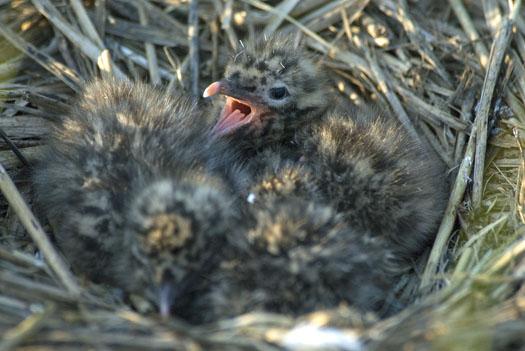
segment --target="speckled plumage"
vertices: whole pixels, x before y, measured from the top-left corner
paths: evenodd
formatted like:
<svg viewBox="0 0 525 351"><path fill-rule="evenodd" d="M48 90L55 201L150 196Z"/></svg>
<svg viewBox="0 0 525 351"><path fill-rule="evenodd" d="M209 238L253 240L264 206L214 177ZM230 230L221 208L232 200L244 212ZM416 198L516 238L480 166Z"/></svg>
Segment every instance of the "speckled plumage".
<svg viewBox="0 0 525 351"><path fill-rule="evenodd" d="M256 311L282 313L295 316L321 309L333 308L345 303L362 312L374 312L379 316L385 316L399 309L403 303L397 299L394 289L397 272L391 269L395 257L385 241L371 235L365 230L358 230L348 226L340 215L319 198L310 171L300 163L294 163L281 158L275 153L263 153L261 160L268 166L265 172L257 175L253 185L250 189L245 221L248 227L242 243L242 248L223 260L208 277L209 283L193 300L185 301L186 318L195 322L210 322L218 319Z"/></svg>
<svg viewBox="0 0 525 351"><path fill-rule="evenodd" d="M248 248L231 260L224 261L220 267L210 278L212 282L208 293L195 300L192 307L195 311L204 310L208 313L196 313L210 321L222 317L230 317L244 313L258 311L281 313L295 316L317 310L336 307L346 303L363 312L375 312L381 317L399 308L393 289L395 280L388 267L392 255L385 243L370 236L365 232L350 229L331 208L293 196L265 197L254 205L255 225L247 232Z"/></svg>
<svg viewBox="0 0 525 351"><path fill-rule="evenodd" d="M212 146L206 137L206 128L195 104L184 96L173 96L144 84L118 81L97 81L87 85L83 93L67 115L54 125L44 157L36 167L34 177L37 203L52 224L58 244L77 272L85 274L93 280L114 285L128 292L142 294L159 304L155 295L164 294L164 301L176 299L184 292L191 290L190 283L197 280L219 260L220 251L227 251L229 242L235 242L237 213L232 194L238 169L229 165L236 156L223 148L218 140Z"/></svg>
<svg viewBox="0 0 525 351"><path fill-rule="evenodd" d="M282 155L286 148L292 156L296 156L295 139L296 131L303 128L307 125L319 121L326 112L332 108L337 100L331 92L321 68L313 59L311 55L300 48L294 49L294 43L291 37L277 35L267 40L255 42L239 52L227 66L222 81L222 87L221 94L229 96L249 102L260 109L260 118L229 133L225 137L232 140L238 150L246 152L248 157L259 151L269 147L278 147ZM287 88L287 95L282 99L271 99L271 88ZM216 99L215 115L217 115L224 104L224 99Z"/></svg>
<svg viewBox="0 0 525 351"><path fill-rule="evenodd" d="M431 244L446 203L445 176L443 167L437 158L409 135L397 121L381 115L379 111L354 110L362 118L350 118L340 113L333 113L326 116L322 124L317 125L300 136L305 160L315 178L315 182L323 196L345 219L347 223L361 230L368 230L376 236L383 236L393 243L392 249L401 261L413 263L421 252Z"/></svg>
<svg viewBox="0 0 525 351"><path fill-rule="evenodd" d="M332 207L343 216L348 224L357 230L365 230L390 242L401 261L410 262L415 260L432 241L445 205L445 175L441 162L418 141L412 139L395 118L383 112L353 107L333 94L321 68L316 64L305 50L294 48L290 39L278 36L270 40L263 41L240 52L228 66L223 80L210 85L205 95L221 94L226 96L226 104L220 115L215 129L216 135L230 142L232 148L241 151L246 162L251 165L252 175L254 179L273 163L264 164L272 151L292 163L299 163L310 171L311 188L317 188L323 203ZM270 89L285 87L287 92L281 99L272 99ZM241 109L241 115L231 112L236 108Z"/></svg>
<svg viewBox="0 0 525 351"><path fill-rule="evenodd" d="M317 202L322 201L319 191L309 168L302 162L290 160L275 148L266 148L256 155L257 157L249 161L246 170L251 176L251 180L250 187L248 191L252 196L254 202L276 198L286 198L293 197L306 199Z"/></svg>

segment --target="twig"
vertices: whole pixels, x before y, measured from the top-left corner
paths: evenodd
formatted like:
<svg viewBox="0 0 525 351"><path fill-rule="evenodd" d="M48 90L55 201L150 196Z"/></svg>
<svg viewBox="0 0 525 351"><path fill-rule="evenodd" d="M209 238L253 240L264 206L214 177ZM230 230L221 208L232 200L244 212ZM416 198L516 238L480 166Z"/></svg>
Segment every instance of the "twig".
<svg viewBox="0 0 525 351"><path fill-rule="evenodd" d="M33 215L16 187L2 165L0 163L0 189L26 229L42 253L52 270L55 272L62 283L69 292L75 296L80 294L81 290L68 268L52 245L37 219Z"/></svg>
<svg viewBox="0 0 525 351"><path fill-rule="evenodd" d="M28 267L41 270L44 266L44 263L40 260L34 257L15 250L8 250L0 246L0 260L10 262L19 266Z"/></svg>
<svg viewBox="0 0 525 351"><path fill-rule="evenodd" d="M366 48L365 54L370 66L370 68L375 77L378 84L378 88L386 97L395 113L397 117L408 132L414 139L420 141L420 138L411 121L398 98L392 90L388 84L384 74L375 57L373 57L370 51Z"/></svg>
<svg viewBox="0 0 525 351"><path fill-rule="evenodd" d="M264 35L271 36L279 26L282 22L284 20L284 16L289 14L297 4L300 0L285 0L280 3L276 8L278 11L278 13L273 13L269 19L263 31Z"/></svg>
<svg viewBox="0 0 525 351"><path fill-rule="evenodd" d="M231 23L233 14L233 0L226 0L224 5L224 9L221 14L220 18L221 20L221 27L226 33L229 43L234 50L237 50L238 44L238 39L236 34L232 27Z"/></svg>
<svg viewBox="0 0 525 351"><path fill-rule="evenodd" d="M353 18L360 16L362 11L368 4L370 0L334 0L330 1L320 1L318 5L322 5L317 8L312 10L308 13L304 13L304 16L299 19L299 22L303 24L315 32L319 32L340 20L340 13L342 9L347 9L351 13ZM294 27L287 24L282 30L287 33ZM280 5L274 8L277 12L281 12ZM297 4L296 9L299 8L304 1L302 1ZM297 18L293 14L292 17ZM296 12L293 9L292 12Z"/></svg>
<svg viewBox="0 0 525 351"><path fill-rule="evenodd" d="M482 195L483 175L485 164L485 157L487 142L487 126L491 103L495 87L503 60L505 53L511 37L513 24L510 18L503 22L497 37L494 39L489 58L488 68L483 85L479 104L479 108L476 115L475 122L477 126L477 136L476 155L474 168L472 197L473 207L476 208L481 204Z"/></svg>
<svg viewBox="0 0 525 351"><path fill-rule="evenodd" d="M423 292L430 288L431 280L435 274L440 261L447 244L455 222L457 211L462 200L468 183L470 179L469 175L471 173L476 142L475 125L467 145L464 157L461 163L447 206L432 249L428 261L421 279L420 288Z"/></svg>
<svg viewBox="0 0 525 351"><path fill-rule="evenodd" d="M100 48L98 49L104 50L104 44L89 17L83 5L80 0L70 0L71 5L77 17L79 24L88 37Z"/></svg>
<svg viewBox="0 0 525 351"><path fill-rule="evenodd" d="M16 297L28 299L32 301L37 300L41 301L46 300L52 300L58 303L67 303L72 304L77 303L79 299L63 289L64 288L39 282L32 277L29 278L19 274L15 274L10 271L0 271L0 291L10 294L16 293Z"/></svg>
<svg viewBox="0 0 525 351"><path fill-rule="evenodd" d="M113 77L113 69L114 65L112 64L111 55L108 49L103 49L97 59L97 66L100 68L101 74L104 79L108 79L112 77Z"/></svg>
<svg viewBox="0 0 525 351"><path fill-rule="evenodd" d="M194 349L201 350L207 349L200 346L196 343L191 343L193 347L187 345L190 341L174 333L168 333L150 336L116 331L104 331L106 332L93 331L87 328L71 333L46 333L45 335L39 336L38 340L40 343L58 345L79 344L83 346L92 345L94 340L97 340L100 344L107 345L109 349L113 350L123 346L125 350L135 349L133 350L164 350L177 351ZM80 349L92 349L92 347L86 347L76 346Z"/></svg>
<svg viewBox="0 0 525 351"><path fill-rule="evenodd" d="M15 327L9 330L4 333L2 341L0 341L0 351L7 351L15 348L29 337L37 332L50 315L55 311L55 304L48 304L43 311L34 313L25 319Z"/></svg>
<svg viewBox="0 0 525 351"><path fill-rule="evenodd" d="M431 64L447 85L451 87L452 81L448 73L442 66L439 59L435 55L432 49L425 38L423 38L421 34L422 30L418 28L417 23L413 21L409 14L406 0L398 0L397 16L396 16L403 27L409 38L424 59Z"/></svg>
<svg viewBox="0 0 525 351"><path fill-rule="evenodd" d="M190 59L191 83L191 91L194 96L200 96L201 94L199 90L199 73L200 69L199 48L199 28L198 5L198 0L191 0L189 5L188 24L189 55Z"/></svg>
<svg viewBox="0 0 525 351"><path fill-rule="evenodd" d="M348 14L345 8L342 8L341 11L341 15L343 26L344 31L348 41L350 44L352 41L352 34L350 26L351 21L350 20L348 16Z"/></svg>
<svg viewBox="0 0 525 351"><path fill-rule="evenodd" d="M496 0L482 0L482 8L485 18L485 22L492 35L495 37L497 34L498 29L501 24L502 18L503 18L500 9Z"/></svg>
<svg viewBox="0 0 525 351"><path fill-rule="evenodd" d="M32 2L37 9L41 13L66 37L75 45L80 48L81 51L94 62L99 63L99 58L104 51L98 47L87 37L80 33L67 22L53 4L48 0L32 0ZM123 71L113 63L111 63L112 70L118 79L125 79L127 78ZM103 71L107 71L107 67L101 66L98 67Z"/></svg>
<svg viewBox="0 0 525 351"><path fill-rule="evenodd" d="M284 16L284 18L297 27L313 40L307 41L309 46L334 58L342 61L346 63L352 68L356 68L370 76L371 74L370 69L366 61L357 55L345 50L342 50L329 43L318 34L288 15ZM255 7L274 14L278 14L278 11L273 7L258 0L241 0Z"/></svg>
<svg viewBox="0 0 525 351"><path fill-rule="evenodd" d="M514 69L513 71L518 92L521 96L522 98L525 97L525 80L521 78L525 76L525 67L520 57L516 51L512 50L510 54L511 58L512 56L512 61L514 65ZM508 95L507 98L509 98Z"/></svg>
<svg viewBox="0 0 525 351"><path fill-rule="evenodd" d="M507 248L503 254L492 264L488 265L487 274L493 274L497 272L507 266L510 262L515 261L517 257L522 255L525 251L525 239L521 239Z"/></svg>
<svg viewBox="0 0 525 351"><path fill-rule="evenodd" d="M97 65L100 69L103 77L107 79L108 78L113 76L114 70L114 64L112 63L111 56L110 52L106 49L103 42L90 19L82 3L78 0L70 0L71 5L77 17L80 26L86 34L98 47L101 51L96 61Z"/></svg>
<svg viewBox="0 0 525 351"><path fill-rule="evenodd" d="M115 36L135 41L141 44L146 41L155 45L159 45L171 47L186 47L188 44L187 39L182 35L174 35L173 32L151 25L146 26L111 16L107 16L109 20L107 24L106 31ZM134 2L139 6L144 6L144 2ZM201 45L204 50L211 49L205 45Z"/></svg>
<svg viewBox="0 0 525 351"><path fill-rule="evenodd" d="M154 45L149 42L145 42L144 44L146 52L146 55L148 63L148 67L150 76L150 80L153 85L159 85L161 82L159 71L158 61ZM148 17L145 11L144 6L142 2L136 4L139 14L139 18L141 25L148 25Z"/></svg>
<svg viewBox="0 0 525 351"><path fill-rule="evenodd" d="M12 142L3 130L4 129L0 128L0 136L8 145L12 151L24 165L24 166L29 167L30 165L26 158L24 156L20 151L16 145Z"/></svg>
<svg viewBox="0 0 525 351"><path fill-rule="evenodd" d="M143 56L135 52L131 49L115 41L108 39L108 41L112 50L119 50L120 54L134 63L144 68L148 68L148 63L147 59ZM167 70L159 67L159 73L161 77L169 80L173 78L173 74Z"/></svg>
<svg viewBox="0 0 525 351"><path fill-rule="evenodd" d="M465 97L461 106L461 112L460 117L463 122L468 123L472 115L472 108L474 104L475 98L475 90L472 89L467 92ZM460 130L456 137L456 141L454 159L454 163L456 164L460 162L464 147L466 134Z"/></svg>
<svg viewBox="0 0 525 351"><path fill-rule="evenodd" d="M472 257L474 254L474 249L471 247L469 247L464 249L461 255L460 255L451 277L451 282L455 283L459 283L461 278L467 273L470 266Z"/></svg>
<svg viewBox="0 0 525 351"><path fill-rule="evenodd" d="M95 27L99 36L103 37L105 36L106 18L107 20L106 0L96 0L94 5L95 7Z"/></svg>
<svg viewBox="0 0 525 351"><path fill-rule="evenodd" d="M437 107L430 104L426 102L420 98L411 91L401 86L401 84L396 84L394 87L396 91L406 99L409 104L420 113L420 117L426 120L430 123L436 124L437 123L442 122L450 127L460 131L465 130L468 126L468 124L441 110Z"/></svg>
<svg viewBox="0 0 525 351"><path fill-rule="evenodd" d="M73 71L48 55L35 47L26 41L20 36L11 30L10 30L8 26L0 20L0 34L10 42L15 47L23 52L34 60L48 71L59 79L72 89L75 91L79 91L79 87L81 83L80 77Z"/></svg>
<svg viewBox="0 0 525 351"><path fill-rule="evenodd" d="M480 230L475 234L471 236L470 237L465 244L464 243L458 253L460 256L464 251L465 250L473 246L474 243L478 242L483 238L496 227L508 220L509 216L509 214L507 213L496 220L496 221L492 222Z"/></svg>
<svg viewBox="0 0 525 351"><path fill-rule="evenodd" d="M176 81L182 88L183 84L182 69L182 64L176 54L172 52L169 48L165 47L164 46L163 50L166 57L171 67L174 74L172 74L170 78L170 82L167 88L168 91L172 91Z"/></svg>
<svg viewBox="0 0 525 351"><path fill-rule="evenodd" d="M131 0L135 3L140 2L150 14L152 17L157 19L157 24L171 31L175 32L174 35L184 35L187 31L186 26L180 23L173 17L163 11L156 6L151 3L153 2L142 0Z"/></svg>
<svg viewBox="0 0 525 351"><path fill-rule="evenodd" d="M489 54L487 49L481 40L479 35L461 0L448 0L464 31L466 32L468 38L473 42L475 50L478 56L480 63L482 67L486 67L488 63L488 56Z"/></svg>

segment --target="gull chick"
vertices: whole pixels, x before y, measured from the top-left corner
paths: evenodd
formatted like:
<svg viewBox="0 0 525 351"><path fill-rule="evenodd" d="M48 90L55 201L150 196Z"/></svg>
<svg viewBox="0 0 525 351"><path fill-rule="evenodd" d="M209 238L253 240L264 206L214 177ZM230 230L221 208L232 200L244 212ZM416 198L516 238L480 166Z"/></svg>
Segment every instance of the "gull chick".
<svg viewBox="0 0 525 351"><path fill-rule="evenodd" d="M310 187L318 188L324 202L344 217L348 225L358 231L362 230L390 241L392 250L398 253L400 261L413 262L432 241L444 209L446 197L444 169L438 158L424 147L419 140L414 140L393 116L373 108L354 108L333 93L322 69L303 48L294 48L291 38L277 36L248 47L227 66L223 79L209 85L203 96L221 96L217 101L217 120L211 134L216 138L228 141L233 149L241 153L243 160L251 166L251 176L254 181L271 166L271 162L265 163L269 153L290 161L302 163L312 174Z"/></svg>
<svg viewBox="0 0 525 351"><path fill-rule="evenodd" d="M394 296L395 272L390 271L389 260L394 257L386 242L371 236L366 232L349 228L330 207L299 198L290 193L286 197L260 194L258 200L253 206L254 224L247 233L247 247L230 260L224 260L212 277L209 291L194 301L194 311L204 310L206 314L200 313L209 322L219 318L232 317L245 313L259 311L279 313L297 316L314 311L333 308L345 303L362 312L374 312L382 318L401 307Z"/></svg>
<svg viewBox="0 0 525 351"><path fill-rule="evenodd" d="M221 252L227 252L230 242L235 243L237 212L232 189L237 170L229 166L236 157L217 141L212 146L206 137L206 128L194 102L182 95L171 95L141 83L117 81L97 81L87 85L69 113L54 124L45 155L35 169L34 179L37 204L47 217L54 230L57 243L75 270L95 281L116 286L131 294L139 294L151 300L166 317L171 311L171 306L202 284L205 275L220 259Z"/></svg>

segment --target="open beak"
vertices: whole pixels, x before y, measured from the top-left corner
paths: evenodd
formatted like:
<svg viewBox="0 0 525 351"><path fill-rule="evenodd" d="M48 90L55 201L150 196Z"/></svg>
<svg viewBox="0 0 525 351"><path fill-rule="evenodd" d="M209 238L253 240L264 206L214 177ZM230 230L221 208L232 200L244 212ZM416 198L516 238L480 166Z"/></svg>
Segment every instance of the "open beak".
<svg viewBox="0 0 525 351"><path fill-rule="evenodd" d="M213 129L211 133L217 136L221 136L229 134L241 127L256 121L259 114L259 109L254 106L255 105L246 100L232 96L233 95L239 95L234 93L228 82L223 80L212 83L206 88L203 94L205 98L213 96L220 93L226 97L226 101L220 115L219 119Z"/></svg>

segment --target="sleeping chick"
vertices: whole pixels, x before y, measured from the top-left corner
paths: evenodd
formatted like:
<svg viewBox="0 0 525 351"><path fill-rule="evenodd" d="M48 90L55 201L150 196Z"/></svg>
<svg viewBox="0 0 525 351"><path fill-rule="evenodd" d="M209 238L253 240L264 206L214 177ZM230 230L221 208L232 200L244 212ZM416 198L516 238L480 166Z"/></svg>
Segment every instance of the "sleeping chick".
<svg viewBox="0 0 525 351"><path fill-rule="evenodd" d="M248 248L231 260L224 260L219 269L211 275L210 291L194 301L192 307L193 311L207 311L196 315L205 317L206 323L220 318L236 316L240 314L259 311L279 313L296 316L318 310L333 308L345 303L362 312L373 312L382 317L398 310L401 305L396 299L393 287L397 281L395 273L389 271L389 261L393 256L386 242L347 226L331 208L293 196L267 198L263 195L254 206L254 226L247 232Z"/></svg>
<svg viewBox="0 0 525 351"><path fill-rule="evenodd" d="M53 227L58 245L75 270L95 281L114 285L129 293L140 294L153 302L164 316L169 315L173 302L192 290L191 284L201 284L202 277L220 260L220 252L228 250L230 242L235 243L237 213L232 194L237 168L229 166L236 157L217 142L212 145L206 139L205 125L199 124L202 119L193 102L184 96L172 96L144 84L118 81L97 81L87 85L79 99L68 114L55 123L45 155L35 170L34 178L37 204L47 217Z"/></svg>
<svg viewBox="0 0 525 351"><path fill-rule="evenodd" d="M209 276L208 289L194 300L184 302L187 318L198 323L207 322L251 312L273 312L296 316L315 311L332 308L346 304L364 313L373 313L382 317L400 309L404 303L396 297L395 287L399 272L391 269L396 263L389 244L384 238L371 236L369 232L352 228L330 206L323 204L317 196L310 172L303 165L272 157L267 172L259 175L251 189L245 217L249 227L243 239L242 248L223 260Z"/></svg>

